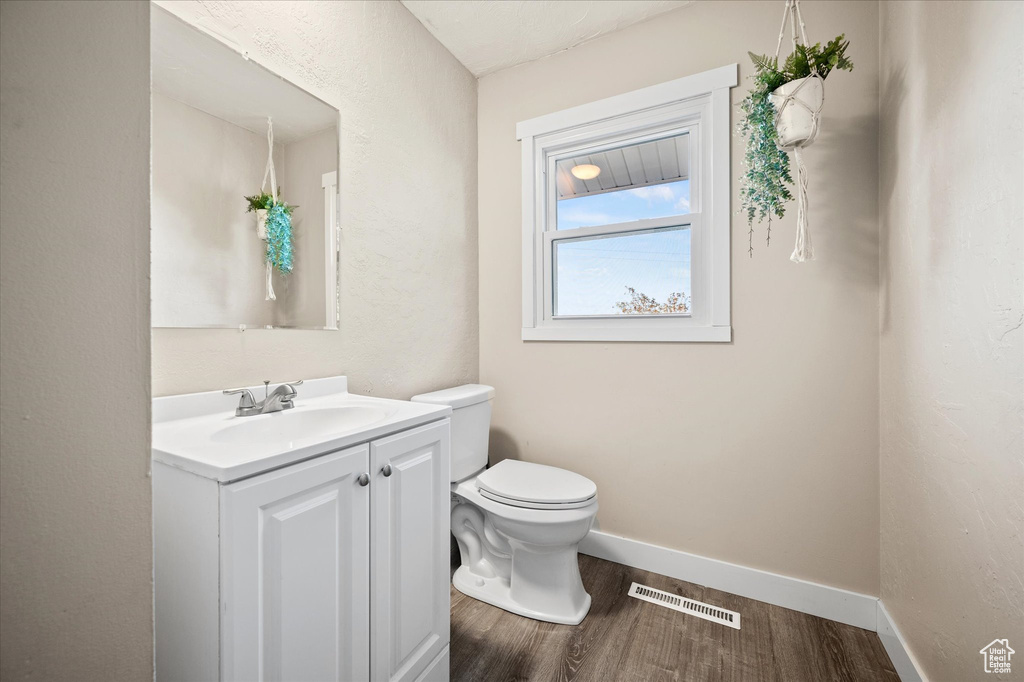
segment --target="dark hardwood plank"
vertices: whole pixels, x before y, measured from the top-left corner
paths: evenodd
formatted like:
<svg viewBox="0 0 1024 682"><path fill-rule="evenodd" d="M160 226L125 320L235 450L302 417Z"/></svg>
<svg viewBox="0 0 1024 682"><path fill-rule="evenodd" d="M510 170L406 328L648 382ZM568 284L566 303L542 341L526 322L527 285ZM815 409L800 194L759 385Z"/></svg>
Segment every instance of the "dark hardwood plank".
<svg viewBox="0 0 1024 682"><path fill-rule="evenodd" d="M451 679L463 679L467 680L486 679L484 676L493 659L497 657L509 635L506 628L495 627L506 612L468 597L451 588L451 642L450 653Z"/></svg>
<svg viewBox="0 0 1024 682"><path fill-rule="evenodd" d="M832 658L828 655L826 637L818 618L787 609L775 607L770 610L770 623L772 631L773 641L783 645L775 647L774 661L776 672L780 678L794 682L816 682L822 680L849 680L845 670L837 669Z"/></svg>
<svg viewBox="0 0 1024 682"><path fill-rule="evenodd" d="M876 633L583 555L579 559L584 585L593 598L590 614L579 626L562 626L525 619L469 598L452 589L451 681L621 682L816 682L820 680L899 682ZM737 630L626 596L633 581L742 613L742 629Z"/></svg>
<svg viewBox="0 0 1024 682"><path fill-rule="evenodd" d="M765 603L744 598L733 594L706 588L703 601L741 614L741 630L721 626L715 630L717 643L723 653L721 657L721 681L726 682L788 682L777 675L773 656L774 644L770 621L770 609L775 608Z"/></svg>
<svg viewBox="0 0 1024 682"><path fill-rule="evenodd" d="M591 613L599 615L594 620L588 616L577 628L571 628L565 644L557 675L549 679L565 682L598 678L602 674L611 679L616 678L628 645L628 639L615 633L628 632L634 627L639 617L639 611L635 610L634 599L625 596L631 583L629 567L580 555L580 565L585 587L592 597Z"/></svg>
<svg viewBox="0 0 1024 682"><path fill-rule="evenodd" d="M647 680L659 680L667 682L715 679L715 667L710 665L706 654L711 648L710 638L712 629L722 626L676 611L625 596L642 615L634 629L629 648L623 660L622 674L619 679L640 682ZM627 592L630 582L635 581L650 587L700 601L704 601L704 587L671 579L654 573L634 571L631 580L624 585L622 594Z"/></svg>
<svg viewBox="0 0 1024 682"><path fill-rule="evenodd" d="M875 633L858 628L827 621L837 628L844 647L854 671L854 679L867 681L892 682L900 682L899 677L880 640Z"/></svg>

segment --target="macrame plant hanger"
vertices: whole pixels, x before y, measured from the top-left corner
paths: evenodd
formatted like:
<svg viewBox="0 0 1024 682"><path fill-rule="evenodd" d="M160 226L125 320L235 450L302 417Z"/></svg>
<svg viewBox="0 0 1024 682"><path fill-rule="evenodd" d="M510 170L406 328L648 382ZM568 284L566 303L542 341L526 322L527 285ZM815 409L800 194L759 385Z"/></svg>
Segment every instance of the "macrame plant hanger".
<svg viewBox="0 0 1024 682"><path fill-rule="evenodd" d="M798 106L807 110L811 116L812 125L809 135L803 140L788 146L778 145L782 151L793 153L796 167L797 217L797 232L795 248L790 259L795 262L802 262L813 259L813 251L807 221L807 210L808 206L807 189L808 184L807 171L802 154L802 149L813 142L819 130L820 115L824 100L823 93L818 108L813 108L803 99L796 96L811 79L823 80L817 70L816 65L812 63L810 76L800 82L792 93L775 95L780 101L775 102L776 110L775 123L777 128L781 116L787 107ZM787 21L790 23L793 48L795 52L799 43L808 44L798 0L786 0L785 8L775 56L778 61Z"/></svg>
<svg viewBox="0 0 1024 682"><path fill-rule="evenodd" d="M266 184L269 176L271 186L271 193L273 200L273 204L277 204L277 189L276 174L273 159L273 131L272 118L268 116L268 130L267 134L268 146L268 158L261 186L261 192L265 191ZM272 273L273 267L268 257L265 261L266 283L266 295L265 300L272 301L277 299L273 288L272 279Z"/></svg>

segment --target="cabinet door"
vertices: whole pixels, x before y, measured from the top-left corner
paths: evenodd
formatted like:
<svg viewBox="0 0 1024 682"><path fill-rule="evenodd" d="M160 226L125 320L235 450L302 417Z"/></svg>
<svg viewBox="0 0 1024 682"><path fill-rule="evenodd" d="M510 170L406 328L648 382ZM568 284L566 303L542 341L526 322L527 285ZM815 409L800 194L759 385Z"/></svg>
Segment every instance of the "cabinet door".
<svg viewBox="0 0 1024 682"><path fill-rule="evenodd" d="M225 681L351 681L369 679L369 486L361 486L357 478L369 468L369 447L363 445L224 486L221 505L222 585L221 596L222 670Z"/></svg>
<svg viewBox="0 0 1024 682"><path fill-rule="evenodd" d="M373 501L371 588L372 679L379 682L412 681L423 671L449 643L449 528L450 524L449 419L411 430L371 443L371 494Z"/></svg>

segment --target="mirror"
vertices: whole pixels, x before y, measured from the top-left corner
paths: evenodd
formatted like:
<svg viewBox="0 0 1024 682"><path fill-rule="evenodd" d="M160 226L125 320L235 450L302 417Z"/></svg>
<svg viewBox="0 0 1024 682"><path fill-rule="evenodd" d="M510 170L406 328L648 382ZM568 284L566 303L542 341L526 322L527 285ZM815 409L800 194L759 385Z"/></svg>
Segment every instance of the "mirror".
<svg viewBox="0 0 1024 682"><path fill-rule="evenodd" d="M338 110L162 9L152 5L151 38L152 88L152 180L151 221L152 324L156 327L304 328L338 329ZM281 193L275 197L274 180Z"/></svg>

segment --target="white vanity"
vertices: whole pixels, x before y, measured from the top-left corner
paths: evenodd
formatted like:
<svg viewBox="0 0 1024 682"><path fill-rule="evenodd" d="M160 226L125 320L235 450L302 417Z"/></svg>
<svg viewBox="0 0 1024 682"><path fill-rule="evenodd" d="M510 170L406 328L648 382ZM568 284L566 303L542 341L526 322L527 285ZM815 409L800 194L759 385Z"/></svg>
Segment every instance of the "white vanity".
<svg viewBox="0 0 1024 682"><path fill-rule="evenodd" d="M300 387L293 408L271 414L235 417L239 397L213 392L154 399L153 414L153 484L156 613L156 675L158 682L285 680L391 681L448 680L449 610L449 407L351 395L344 377L307 381ZM262 398L263 386L250 390Z"/></svg>

